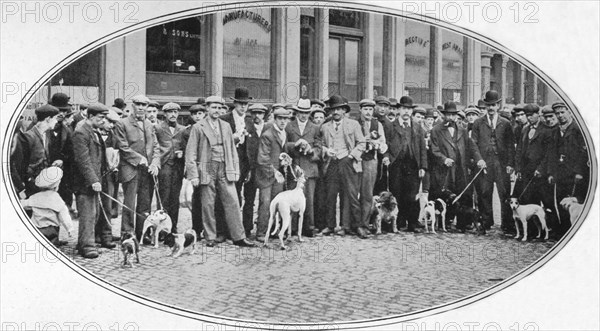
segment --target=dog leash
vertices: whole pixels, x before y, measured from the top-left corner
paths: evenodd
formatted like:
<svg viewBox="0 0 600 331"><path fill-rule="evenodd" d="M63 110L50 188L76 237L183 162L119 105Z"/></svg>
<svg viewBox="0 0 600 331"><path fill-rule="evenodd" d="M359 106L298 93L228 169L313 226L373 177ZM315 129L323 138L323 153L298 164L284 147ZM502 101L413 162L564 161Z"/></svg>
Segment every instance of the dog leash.
<svg viewBox="0 0 600 331"><path fill-rule="evenodd" d="M164 210L160 196L158 186L158 179L156 175L153 175L154 184L154 188L157 196L157 201L161 210Z"/></svg>
<svg viewBox="0 0 600 331"><path fill-rule="evenodd" d="M386 189L389 193L390 188L389 190L389 179L390 181L389 172L389 166L386 166Z"/></svg>
<svg viewBox="0 0 600 331"><path fill-rule="evenodd" d="M137 212L125 205L121 202L107 194L103 192L98 192L107 197L111 200L115 202L121 206L125 209L129 210L129 211L134 213L139 216L145 218L146 216L141 214Z"/></svg>
<svg viewBox="0 0 600 331"><path fill-rule="evenodd" d="M532 176L532 177L525 187L520 194L518 198L519 201L523 195L530 185L535 178L535 176Z"/></svg>
<svg viewBox="0 0 600 331"><path fill-rule="evenodd" d="M558 208L557 197L557 186L556 181L553 186L554 200L554 204L555 210L557 214L557 219L558 217L559 224L563 224L562 223L560 216L560 212Z"/></svg>
<svg viewBox="0 0 600 331"><path fill-rule="evenodd" d="M452 201L451 205L452 205L458 201L467 190L473 183L478 176L483 172L485 168L481 168L477 173L471 180L459 195Z"/></svg>
<svg viewBox="0 0 600 331"><path fill-rule="evenodd" d="M574 181L573 187L571 195L573 197L575 196L576 186L577 188L577 183L578 182Z"/></svg>
<svg viewBox="0 0 600 331"><path fill-rule="evenodd" d="M101 209L103 214L105 218L110 225L111 222L111 218L108 218L108 217L103 204L102 201L101 197L99 192L96 193L98 193L97 196L99 203L100 209Z"/></svg>

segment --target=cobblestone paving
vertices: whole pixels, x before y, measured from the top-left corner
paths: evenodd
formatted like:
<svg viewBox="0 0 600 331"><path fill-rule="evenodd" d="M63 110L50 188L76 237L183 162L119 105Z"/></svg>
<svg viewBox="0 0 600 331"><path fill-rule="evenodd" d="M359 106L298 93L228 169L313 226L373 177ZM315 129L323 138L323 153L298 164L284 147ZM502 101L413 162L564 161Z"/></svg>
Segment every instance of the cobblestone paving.
<svg viewBox="0 0 600 331"><path fill-rule="evenodd" d="M101 257L92 260L84 259L74 253L75 239L61 249L77 263L101 278L130 291L160 302L195 311L228 317L270 322L325 322L353 320L381 317L410 312L450 302L485 289L513 275L535 261L551 248L554 242L521 242L504 236L494 227L487 236L455 233L419 234L402 232L398 234L385 234L365 240L350 236L342 237L337 236L308 238L300 244L294 236L288 251L281 251L278 242L272 239L270 248L240 248L228 242L212 249L201 243L195 255L184 254L178 258L166 257L170 250L161 244L159 248L144 246L140 253L141 263L132 268L122 268L120 250L101 249ZM191 224L189 210L182 209L179 229L187 229ZM120 219L113 219L115 236L120 228Z"/></svg>

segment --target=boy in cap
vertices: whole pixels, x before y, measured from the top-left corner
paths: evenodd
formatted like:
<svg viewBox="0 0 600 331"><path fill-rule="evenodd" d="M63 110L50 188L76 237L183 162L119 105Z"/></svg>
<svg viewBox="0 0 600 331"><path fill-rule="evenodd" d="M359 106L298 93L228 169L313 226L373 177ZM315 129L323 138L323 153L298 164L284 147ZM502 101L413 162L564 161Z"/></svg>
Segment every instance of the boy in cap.
<svg viewBox="0 0 600 331"><path fill-rule="evenodd" d="M59 112L58 108L48 104L40 107L35 110L36 118L37 121L31 130L18 134L15 149L11 156L11 177L14 185L19 197L23 198L28 197L40 190L33 183L40 171L50 165L48 153L48 140L47 131L55 127L58 120Z"/></svg>
<svg viewBox="0 0 600 331"><path fill-rule="evenodd" d="M68 208L60 196L57 192L63 173L59 167L50 167L42 170L39 175L35 178L35 184L40 191L27 199L21 200L21 204L24 209L32 211L31 221L38 229L50 242L56 246L60 246L59 237L59 228L61 224L67 231L70 238L73 230L73 225Z"/></svg>

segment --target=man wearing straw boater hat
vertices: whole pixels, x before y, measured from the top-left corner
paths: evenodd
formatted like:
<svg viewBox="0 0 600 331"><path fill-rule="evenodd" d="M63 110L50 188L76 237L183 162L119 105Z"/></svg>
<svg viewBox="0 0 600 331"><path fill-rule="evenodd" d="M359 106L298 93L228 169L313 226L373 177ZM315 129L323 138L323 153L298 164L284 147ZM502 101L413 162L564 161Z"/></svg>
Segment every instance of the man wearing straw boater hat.
<svg viewBox="0 0 600 331"><path fill-rule="evenodd" d="M310 121L311 109L311 102L307 99L300 99L294 109L296 112L296 119L290 122L285 129L288 141L297 145L290 151L290 155L294 161L304 172L306 180L304 188L304 192L306 200L306 208L304 216L304 224L303 228L305 233L301 234L311 237L318 232L315 228L314 217L314 197L316 181L319 175L318 161L320 160L321 152L321 144L319 136L319 127ZM291 228L296 229L297 227Z"/></svg>
<svg viewBox="0 0 600 331"><path fill-rule="evenodd" d="M495 182L501 203L501 224L502 230L507 231L511 228L509 224L514 224L507 201L510 188L506 186L508 176L514 171L515 139L510 122L497 114L502 100L497 91L490 89L485 95L483 102L486 106L486 114L478 119L473 123L472 138L479 149L480 154L487 166L487 172L479 176L477 190L480 194L481 202L480 210L482 213L484 226L488 229L494 224L492 200Z"/></svg>
<svg viewBox="0 0 600 331"><path fill-rule="evenodd" d="M77 156L75 160L74 185L79 213L79 233L77 246L80 254L86 258L98 258L98 252L95 246L96 235L101 238L101 247L112 248L117 247L112 241L112 231L109 222L104 222L105 226L101 230L101 234L95 234L95 228L101 213L111 213L107 208L99 203L103 186L107 185L106 179L103 175L107 172L106 145L98 130L103 127L106 116L109 112L107 107L101 104L91 104L87 110L87 118L79 125L75 131L73 139L74 152Z"/></svg>

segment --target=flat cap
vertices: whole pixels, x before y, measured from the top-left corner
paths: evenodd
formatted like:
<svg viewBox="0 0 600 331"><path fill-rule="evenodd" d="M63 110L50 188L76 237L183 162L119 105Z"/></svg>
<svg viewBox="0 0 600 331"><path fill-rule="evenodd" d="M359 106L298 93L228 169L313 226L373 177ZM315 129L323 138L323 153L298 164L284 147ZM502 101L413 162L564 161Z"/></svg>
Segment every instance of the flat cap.
<svg viewBox="0 0 600 331"><path fill-rule="evenodd" d="M59 109L56 107L49 104L46 104L39 107L35 110L35 113L38 118L38 119L43 118L51 117L56 115L59 113Z"/></svg>
<svg viewBox="0 0 600 331"><path fill-rule="evenodd" d="M374 102L377 104L381 103L389 105L391 105L390 100L385 96L378 96L374 98Z"/></svg>
<svg viewBox="0 0 600 331"><path fill-rule="evenodd" d="M103 104L97 103L93 103L95 104L90 104L87 109L87 113L88 115L107 114L109 113L109 109Z"/></svg>
<svg viewBox="0 0 600 331"><path fill-rule="evenodd" d="M320 107L325 107L325 103L317 99L312 99L310 100L311 106L315 104L322 106Z"/></svg>
<svg viewBox="0 0 600 331"><path fill-rule="evenodd" d="M61 179L63 175L63 172L61 168L53 166L54 167L49 167L42 170L38 176L36 177L34 182L37 187L41 189L50 188L54 187Z"/></svg>
<svg viewBox="0 0 600 331"><path fill-rule="evenodd" d="M369 99L362 99L359 103L359 107L362 107L360 108L367 106L374 107L376 105L374 101L375 100Z"/></svg>
<svg viewBox="0 0 600 331"><path fill-rule="evenodd" d="M114 123L119 121L121 118L121 116L113 109L117 107L113 107L108 110L108 115L107 113L106 118L110 121Z"/></svg>
<svg viewBox="0 0 600 331"><path fill-rule="evenodd" d="M137 95L132 98L132 102L136 103L143 103L150 104L150 99L144 95Z"/></svg>
<svg viewBox="0 0 600 331"><path fill-rule="evenodd" d="M466 108L464 111L465 116L468 116L470 114L474 114L479 116L480 112L478 111L480 110L475 107L476 106L473 106Z"/></svg>
<svg viewBox="0 0 600 331"><path fill-rule="evenodd" d="M166 104L162 107L163 112L171 111L175 110L177 111L181 110L181 108L179 104L172 102L170 102Z"/></svg>
<svg viewBox="0 0 600 331"><path fill-rule="evenodd" d="M541 111L543 115L551 114L555 114L557 110L548 105L547 105L543 107L542 107Z"/></svg>
<svg viewBox="0 0 600 331"><path fill-rule="evenodd" d="M279 117L291 118L292 117L292 113L290 109L278 107L273 112L273 114L274 118Z"/></svg>
<svg viewBox="0 0 600 331"><path fill-rule="evenodd" d="M535 104L527 104L523 107L523 110L527 116L528 115L535 113L538 113L540 109L539 110L539 106Z"/></svg>
<svg viewBox="0 0 600 331"><path fill-rule="evenodd" d="M284 104L280 103L276 103L272 105L272 109L280 108L284 108L287 106Z"/></svg>
<svg viewBox="0 0 600 331"><path fill-rule="evenodd" d="M206 104L208 105L212 103L218 103L224 105L226 104L224 99L222 97L218 96L210 96L205 99Z"/></svg>
<svg viewBox="0 0 600 331"><path fill-rule="evenodd" d="M255 103L250 106L249 109L252 112L261 112L266 113L267 109L268 111L267 107L260 103Z"/></svg>
<svg viewBox="0 0 600 331"><path fill-rule="evenodd" d="M424 116L426 115L427 111L422 107L418 106L414 108L413 109L413 113L412 113L413 115L419 113L423 115Z"/></svg>
<svg viewBox="0 0 600 331"><path fill-rule="evenodd" d="M556 102L552 104L551 108L553 109L562 108L560 107L567 108L568 108L564 102Z"/></svg>
<svg viewBox="0 0 600 331"><path fill-rule="evenodd" d="M205 112L206 110L206 109L205 105L201 104L193 104L189 109L190 113L196 113L200 111Z"/></svg>

